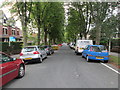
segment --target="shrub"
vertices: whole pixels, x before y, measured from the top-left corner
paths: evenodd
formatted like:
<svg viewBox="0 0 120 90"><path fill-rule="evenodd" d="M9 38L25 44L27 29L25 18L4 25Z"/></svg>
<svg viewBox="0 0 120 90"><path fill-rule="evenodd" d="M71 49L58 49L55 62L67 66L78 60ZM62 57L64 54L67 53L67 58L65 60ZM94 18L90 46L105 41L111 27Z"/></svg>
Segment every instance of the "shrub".
<svg viewBox="0 0 120 90"><path fill-rule="evenodd" d="M10 55L15 54L21 53L20 52L22 48L23 43L21 42L11 42L9 47L9 43L7 42L0 42L0 47L1 45L0 51L4 52Z"/></svg>

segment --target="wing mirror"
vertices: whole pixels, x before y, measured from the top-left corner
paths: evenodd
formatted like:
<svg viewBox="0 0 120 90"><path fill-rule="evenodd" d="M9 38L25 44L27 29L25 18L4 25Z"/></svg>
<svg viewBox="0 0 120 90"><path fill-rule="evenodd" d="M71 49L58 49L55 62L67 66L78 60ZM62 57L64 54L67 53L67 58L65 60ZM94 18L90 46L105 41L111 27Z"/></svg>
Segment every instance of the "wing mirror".
<svg viewBox="0 0 120 90"><path fill-rule="evenodd" d="M15 61L16 59L17 58L12 58L12 61Z"/></svg>

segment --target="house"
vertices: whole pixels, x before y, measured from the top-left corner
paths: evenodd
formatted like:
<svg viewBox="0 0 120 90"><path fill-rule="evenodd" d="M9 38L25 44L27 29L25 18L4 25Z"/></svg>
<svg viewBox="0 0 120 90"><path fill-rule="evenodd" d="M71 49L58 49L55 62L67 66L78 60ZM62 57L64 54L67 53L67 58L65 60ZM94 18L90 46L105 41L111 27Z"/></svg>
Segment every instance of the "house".
<svg viewBox="0 0 120 90"><path fill-rule="evenodd" d="M0 12L1 13L0 16L0 41L5 42L9 42L9 37L15 37L16 39L16 41L21 41L22 40L21 37L22 39L22 34L21 30L17 27L15 26L15 22L10 21L12 22L9 21L13 19L9 18L8 19L2 10L1 9ZM9 22L10 22L10 23L9 24Z"/></svg>

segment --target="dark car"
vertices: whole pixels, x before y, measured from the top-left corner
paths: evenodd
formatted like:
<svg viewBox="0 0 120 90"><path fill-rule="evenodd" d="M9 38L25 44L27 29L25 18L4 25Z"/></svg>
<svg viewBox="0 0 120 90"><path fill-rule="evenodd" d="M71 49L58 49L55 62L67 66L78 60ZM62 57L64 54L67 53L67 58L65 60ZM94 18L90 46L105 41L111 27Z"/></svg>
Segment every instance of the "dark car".
<svg viewBox="0 0 120 90"><path fill-rule="evenodd" d="M46 45L41 47L44 47L45 50L48 55L50 55L54 53L54 51L50 45Z"/></svg>
<svg viewBox="0 0 120 90"><path fill-rule="evenodd" d="M0 67L1 65L0 70L0 87L4 85L10 81L17 77L18 78L22 78L25 74L25 65L23 60L21 59L13 58L2 52L0 52Z"/></svg>

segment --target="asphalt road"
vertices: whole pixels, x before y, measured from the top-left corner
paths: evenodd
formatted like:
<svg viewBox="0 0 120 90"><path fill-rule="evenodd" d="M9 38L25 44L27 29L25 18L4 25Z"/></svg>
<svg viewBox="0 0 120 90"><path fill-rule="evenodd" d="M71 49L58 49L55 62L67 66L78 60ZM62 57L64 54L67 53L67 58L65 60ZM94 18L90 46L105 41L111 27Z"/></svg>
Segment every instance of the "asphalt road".
<svg viewBox="0 0 120 90"><path fill-rule="evenodd" d="M75 55L74 51L72 50L67 46L63 46L60 50L56 51L53 55L49 56L47 56L49 57L42 62L44 63L39 63L27 64L26 67L26 74L23 78L19 79L15 79L10 82L3 87L4 88L118 88L118 74L105 66L98 62L86 62L86 60L79 55Z"/></svg>

